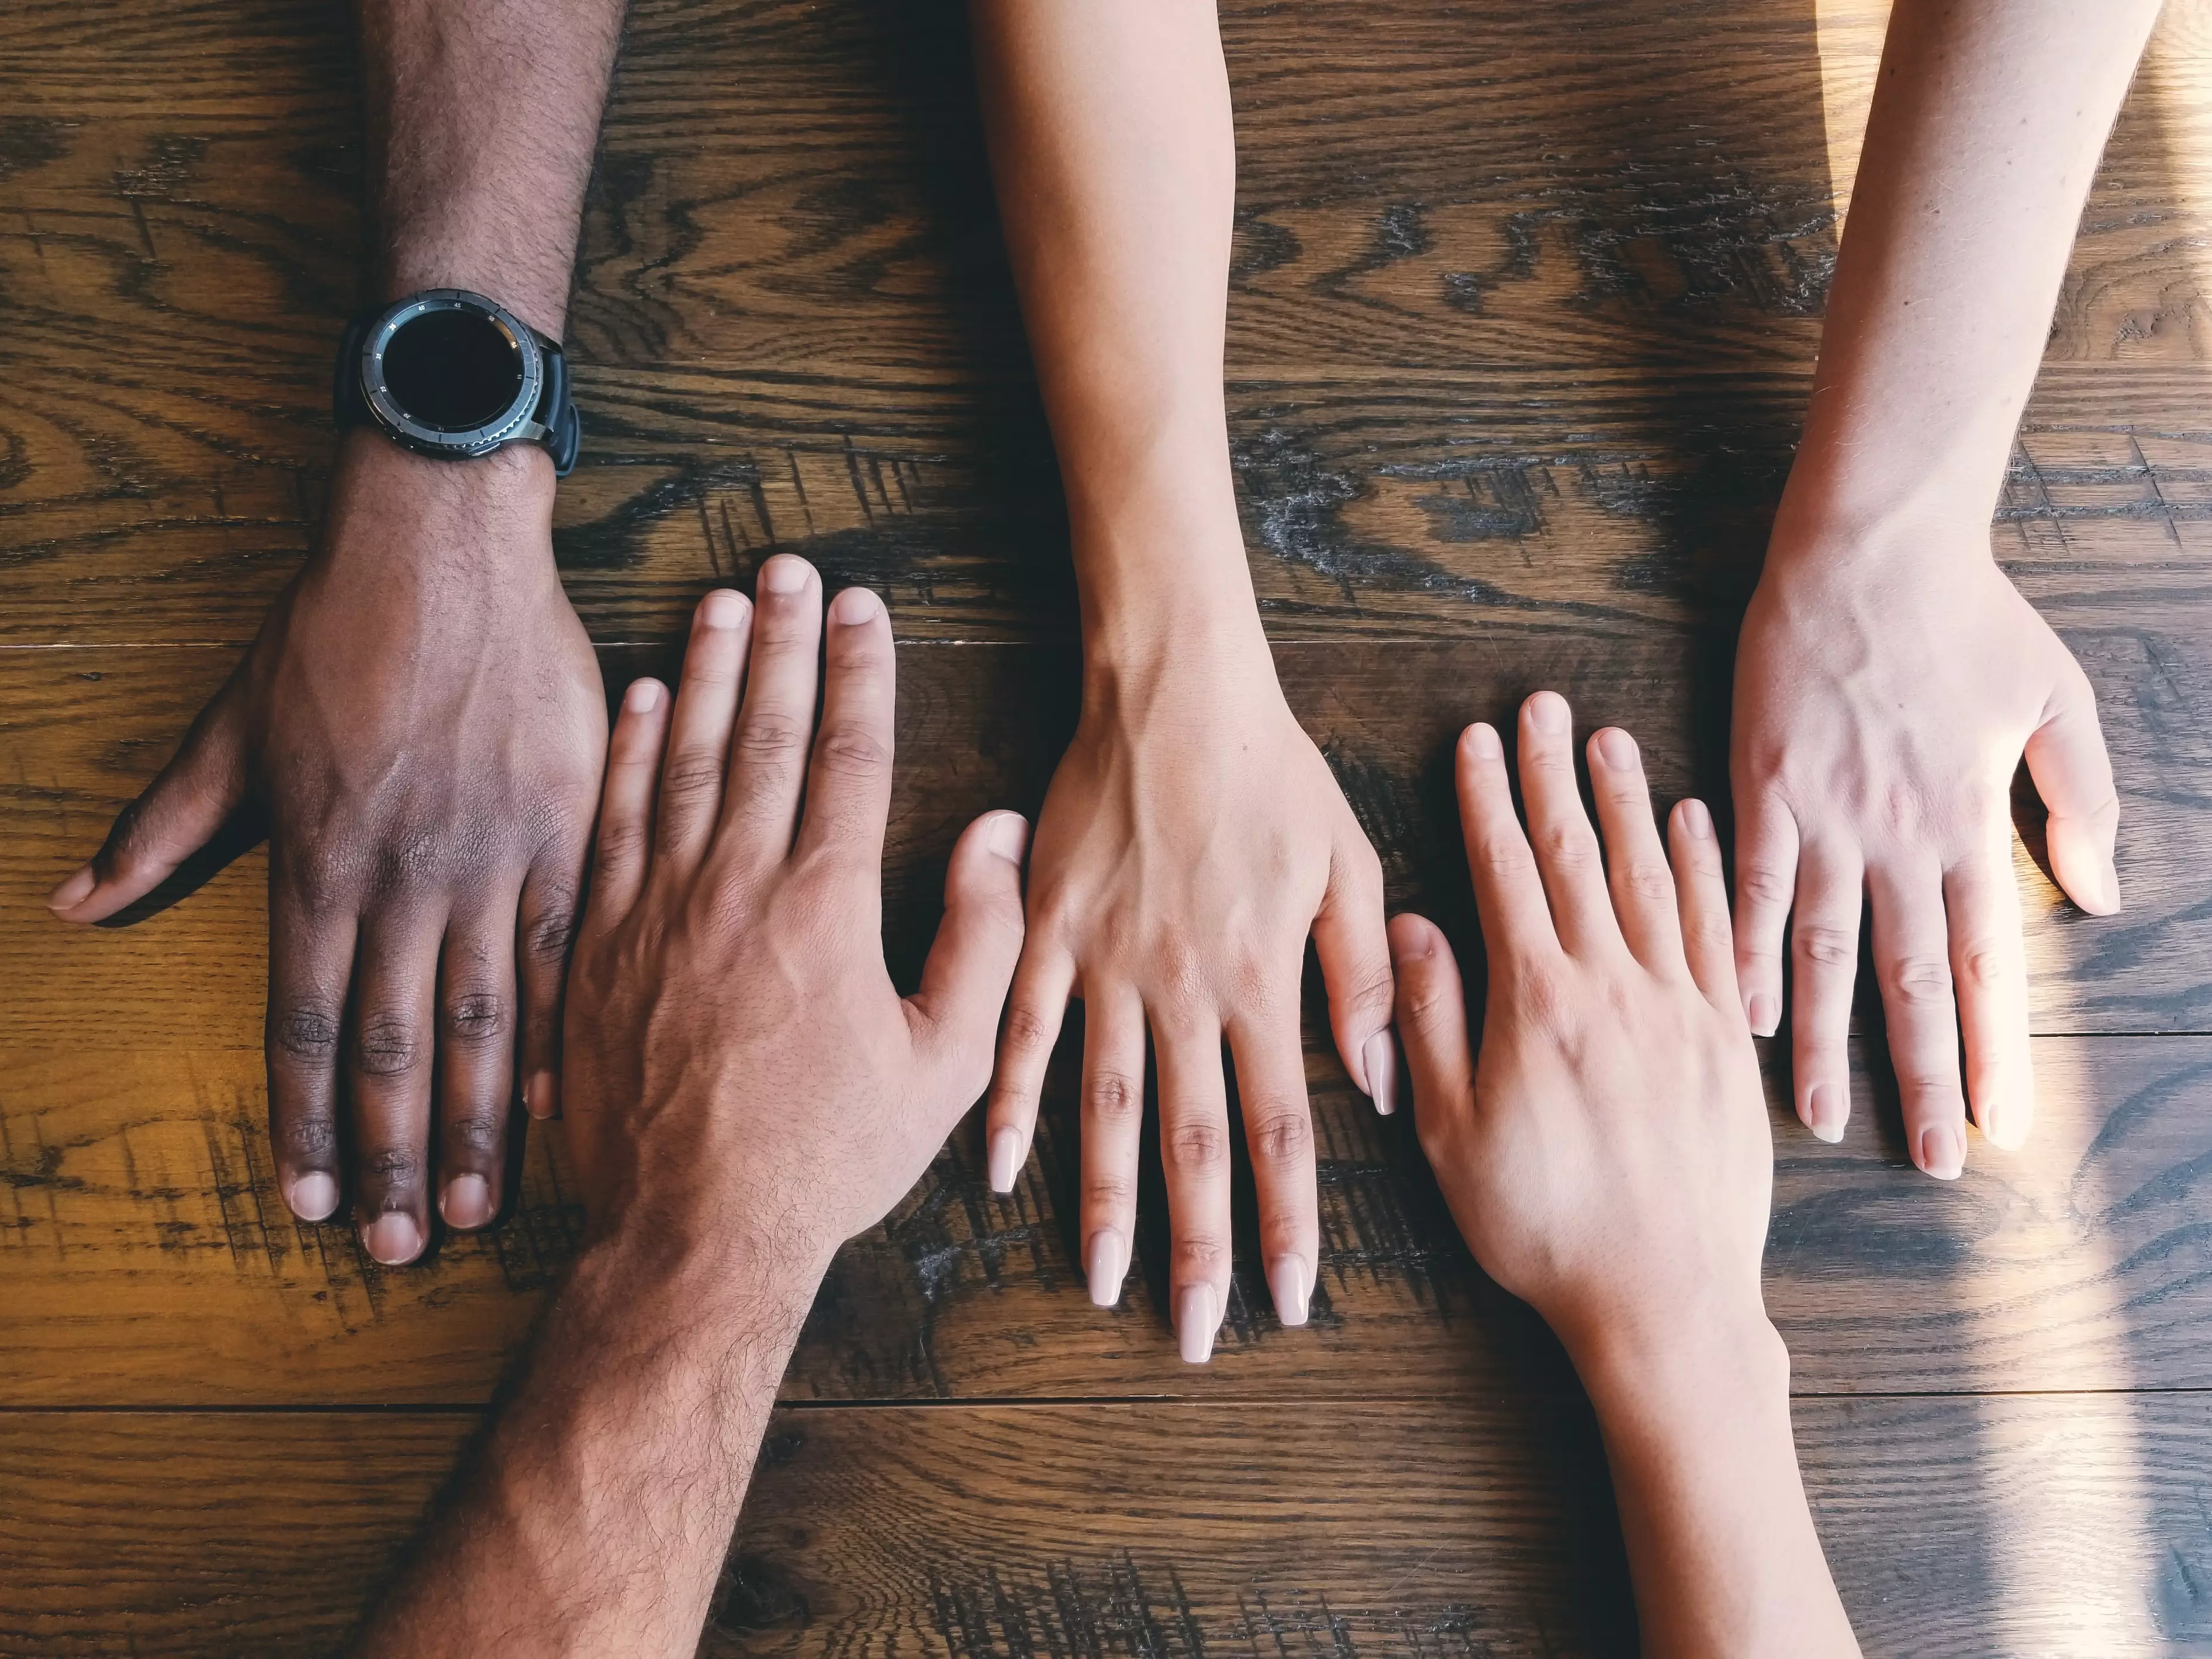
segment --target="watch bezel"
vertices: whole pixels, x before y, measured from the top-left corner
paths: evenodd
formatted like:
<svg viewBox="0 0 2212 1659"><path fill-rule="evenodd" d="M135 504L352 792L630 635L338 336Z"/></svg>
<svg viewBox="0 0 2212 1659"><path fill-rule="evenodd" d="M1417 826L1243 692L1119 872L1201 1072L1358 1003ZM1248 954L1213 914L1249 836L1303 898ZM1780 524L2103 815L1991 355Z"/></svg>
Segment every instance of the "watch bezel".
<svg viewBox="0 0 2212 1659"><path fill-rule="evenodd" d="M543 349L533 331L495 301L468 289L442 289L422 291L394 303L376 317L364 336L359 364L363 399L378 424L404 444L431 454L470 458L482 456L519 439L535 437L538 429L532 418L544 393L546 374ZM476 314L500 330L514 343L522 365L522 382L514 399L494 418L476 428L450 430L424 425L410 416L392 394L384 375L384 353L399 331L418 317L437 311L460 311Z"/></svg>

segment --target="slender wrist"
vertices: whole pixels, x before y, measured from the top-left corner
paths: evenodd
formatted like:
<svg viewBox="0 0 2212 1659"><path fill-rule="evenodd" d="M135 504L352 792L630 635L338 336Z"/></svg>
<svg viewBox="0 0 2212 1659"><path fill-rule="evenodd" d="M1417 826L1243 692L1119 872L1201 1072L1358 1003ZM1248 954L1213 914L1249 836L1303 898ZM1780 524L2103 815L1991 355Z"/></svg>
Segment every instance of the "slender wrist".
<svg viewBox="0 0 2212 1659"><path fill-rule="evenodd" d="M1623 1318L1595 1322L1586 1331L1565 1334L1571 1357L1610 1440L1617 1435L1669 1440L1702 1433L1716 1417L1779 1407L1786 1416L1790 1373L1788 1350L1755 1298L1671 1306L1643 1321Z"/></svg>

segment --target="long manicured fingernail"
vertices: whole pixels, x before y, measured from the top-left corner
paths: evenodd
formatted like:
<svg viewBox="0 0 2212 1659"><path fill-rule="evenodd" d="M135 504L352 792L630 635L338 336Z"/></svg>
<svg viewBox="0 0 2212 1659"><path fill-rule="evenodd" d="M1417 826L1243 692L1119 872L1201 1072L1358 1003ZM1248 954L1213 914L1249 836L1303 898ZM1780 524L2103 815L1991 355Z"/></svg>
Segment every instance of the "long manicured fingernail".
<svg viewBox="0 0 2212 1659"><path fill-rule="evenodd" d="M1964 1171L1964 1137L1957 1126L1945 1123L1929 1126L1920 1136L1920 1164L1924 1172L1936 1179L1954 1180Z"/></svg>
<svg viewBox="0 0 2212 1659"><path fill-rule="evenodd" d="M336 1180L327 1172L312 1171L298 1176L290 1185L287 1196L289 1207L299 1218L310 1222L319 1222L331 1215L337 1206L339 1194Z"/></svg>
<svg viewBox="0 0 2212 1659"><path fill-rule="evenodd" d="M1528 699L1527 706L1532 725L1540 731L1555 733L1570 730L1571 717L1568 704L1559 694L1547 690L1535 693Z"/></svg>
<svg viewBox="0 0 2212 1659"><path fill-rule="evenodd" d="M1363 1066L1366 1075L1370 1096L1377 1115L1394 1115L1396 1109L1397 1065L1395 1047L1388 1029L1372 1035L1362 1049Z"/></svg>
<svg viewBox="0 0 2212 1659"><path fill-rule="evenodd" d="M1086 1245L1085 1268L1088 1292L1093 1304L1103 1309L1117 1305L1127 1270L1127 1251L1119 1231L1103 1227L1093 1232Z"/></svg>
<svg viewBox="0 0 2212 1659"><path fill-rule="evenodd" d="M1696 839L1705 840L1712 838L1714 832L1711 813L1704 803L1694 798L1687 798L1682 801L1680 808L1682 823L1686 832Z"/></svg>
<svg viewBox="0 0 2212 1659"><path fill-rule="evenodd" d="M558 1105L558 1087L556 1077L550 1070L540 1070L531 1076L526 1085L524 1095L526 1109L533 1119L550 1120L556 1114Z"/></svg>
<svg viewBox="0 0 2212 1659"><path fill-rule="evenodd" d="M1634 767L1638 760L1637 745L1630 734L1619 728L1606 728L1598 734L1596 746L1607 765L1613 769L1626 771Z"/></svg>
<svg viewBox="0 0 2212 1659"><path fill-rule="evenodd" d="M1003 1194L1012 1194L1024 1156L1023 1136L1018 1129L1007 1126L994 1132L990 1138L988 1159L989 1185L994 1192Z"/></svg>
<svg viewBox="0 0 2212 1659"><path fill-rule="evenodd" d="M793 556L779 555L771 558L762 567L759 576L759 585L769 592L782 594L796 593L805 586L808 568L805 562Z"/></svg>
<svg viewBox="0 0 2212 1659"><path fill-rule="evenodd" d="M1021 863L1028 843L1029 824L1020 813L1004 811L995 815L986 833L986 846L990 852L1018 866Z"/></svg>
<svg viewBox="0 0 2212 1659"><path fill-rule="evenodd" d="M702 599L698 612L699 619L705 627L719 629L735 629L744 618L746 602L741 595L732 590L723 589L710 592Z"/></svg>
<svg viewBox="0 0 2212 1659"><path fill-rule="evenodd" d="M1181 1357L1186 1362L1195 1365L1209 1361L1218 1318L1214 1291L1211 1285L1201 1284L1185 1286L1176 1297L1176 1324Z"/></svg>
<svg viewBox="0 0 2212 1659"><path fill-rule="evenodd" d="M57 911L66 910L80 903L91 893L97 884L97 876L94 865L88 863L61 883L48 896L46 902L50 908Z"/></svg>
<svg viewBox="0 0 2212 1659"><path fill-rule="evenodd" d="M1849 1113L1848 1098L1833 1084L1815 1084L1808 1090L1806 1104L1805 1121L1808 1128L1820 1139L1834 1145L1842 1139Z"/></svg>
<svg viewBox="0 0 2212 1659"><path fill-rule="evenodd" d="M1269 1265L1267 1277L1279 1322L1285 1327L1303 1326L1308 1318L1309 1293L1306 1267L1303 1259L1294 1255L1277 1256Z"/></svg>
<svg viewBox="0 0 2212 1659"><path fill-rule="evenodd" d="M1765 1036L1772 1035L1778 1022L1779 1012L1777 1000L1771 994L1761 992L1752 994L1747 1000L1747 1020L1754 1036Z"/></svg>
<svg viewBox="0 0 2212 1659"><path fill-rule="evenodd" d="M484 1226L493 1218L494 1206L489 1183L480 1174L466 1173L457 1176L447 1184L441 1200L441 1212L448 1224L458 1229L472 1229Z"/></svg>
<svg viewBox="0 0 2212 1659"><path fill-rule="evenodd" d="M395 1212L382 1214L362 1231L362 1241L371 1257L384 1266L403 1266L411 1261L420 1254L422 1246L422 1233L411 1216Z"/></svg>

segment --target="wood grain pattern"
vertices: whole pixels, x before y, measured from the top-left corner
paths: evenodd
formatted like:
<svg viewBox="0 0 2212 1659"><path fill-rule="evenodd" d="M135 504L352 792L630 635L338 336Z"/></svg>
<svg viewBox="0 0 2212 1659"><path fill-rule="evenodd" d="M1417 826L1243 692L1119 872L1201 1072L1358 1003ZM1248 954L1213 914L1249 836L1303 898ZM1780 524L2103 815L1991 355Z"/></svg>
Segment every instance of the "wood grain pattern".
<svg viewBox="0 0 2212 1659"><path fill-rule="evenodd" d="M1255 1404L781 1410L776 1416L700 1650L702 1654L945 1654L954 1659L1203 1658L1208 1652L1560 1659L1632 1651L1632 1620L1600 1447L1579 1400L1342 1403L1295 1417ZM2125 1659L2201 1653L2212 1640L2211 1553L2200 1515L2212 1492L2212 1405L2196 1395L1800 1401L1796 1431L1816 1519L1867 1652L1974 1659L2006 1653ZM394 1560L413 1519L476 1426L473 1416L0 1414L0 1646L58 1656L326 1653Z"/></svg>

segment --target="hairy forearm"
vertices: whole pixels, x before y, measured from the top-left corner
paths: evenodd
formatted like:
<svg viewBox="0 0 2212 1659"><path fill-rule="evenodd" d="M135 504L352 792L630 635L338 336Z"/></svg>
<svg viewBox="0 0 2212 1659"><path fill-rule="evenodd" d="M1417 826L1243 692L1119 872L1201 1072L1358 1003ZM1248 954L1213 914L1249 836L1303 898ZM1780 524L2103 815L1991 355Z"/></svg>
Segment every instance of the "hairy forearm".
<svg viewBox="0 0 2212 1659"><path fill-rule="evenodd" d="M1206 621L1259 638L1230 465L1222 384L1227 279L1233 223L1235 151L1228 83L1212 0L974 0L971 9L986 122L1010 257L1065 483L1086 631L1094 647L1166 617Z"/></svg>
<svg viewBox="0 0 2212 1659"><path fill-rule="evenodd" d="M1858 1652L1814 1533L1797 1468L1790 1422L1786 1350L1762 1315L1701 1321L1685 1312L1674 1329L1656 1341L1619 1340L1582 1345L1575 1356L1598 1413L1613 1474L1646 1655L1661 1659L1792 1653L1806 1659L1838 1659Z"/></svg>
<svg viewBox="0 0 2212 1659"><path fill-rule="evenodd" d="M356 1651L377 1659L468 1652L550 1656L689 1654L694 1649L785 1365L820 1273L745 1252L697 1265L641 1252L617 1239L589 1249L550 1310L519 1382L447 1506L420 1540L407 1567L368 1626Z"/></svg>
<svg viewBox="0 0 2212 1659"><path fill-rule="evenodd" d="M1954 514L1978 527L1994 507L2014 430L2032 386L2076 226L2107 134L2158 9L2158 0L2117 0L2091 7L2072 0L1898 0L1892 18L1834 282L1803 446L1784 509L1784 521L1857 532L1888 515Z"/></svg>
<svg viewBox="0 0 2212 1659"><path fill-rule="evenodd" d="M548 336L561 337L582 205L623 17L623 0L566 0L553 8L526 0L357 0L368 131L375 295L381 301L429 287L465 287L490 295Z"/></svg>

